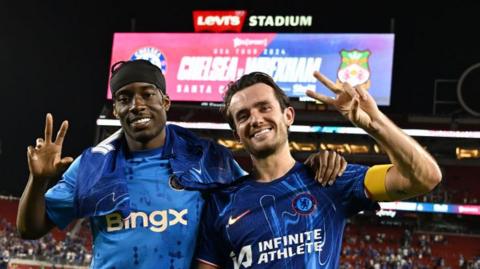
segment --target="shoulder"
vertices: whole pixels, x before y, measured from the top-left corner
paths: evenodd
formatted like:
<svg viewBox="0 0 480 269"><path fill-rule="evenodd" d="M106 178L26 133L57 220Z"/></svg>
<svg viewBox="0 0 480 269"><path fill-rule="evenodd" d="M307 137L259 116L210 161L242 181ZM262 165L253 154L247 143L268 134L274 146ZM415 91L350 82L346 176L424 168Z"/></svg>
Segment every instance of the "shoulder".
<svg viewBox="0 0 480 269"><path fill-rule="evenodd" d="M247 185L250 180L252 180L251 176L247 174L239 178L230 184L229 185L214 189L206 192L207 196L210 200L212 200L220 202L228 202L232 196L239 192L240 191Z"/></svg>
<svg viewBox="0 0 480 269"><path fill-rule="evenodd" d="M82 155L80 155L80 156L76 158L64 173L62 179L67 182L72 184L72 186L74 182L76 182L77 177L80 164L81 163Z"/></svg>
<svg viewBox="0 0 480 269"><path fill-rule="evenodd" d="M338 177L337 179L333 185L334 189L337 189L342 192L345 192L345 188L351 188L358 185L359 186L363 186L363 183L365 179L369 167L364 165L350 164L348 164L346 169L342 175L342 176Z"/></svg>
<svg viewBox="0 0 480 269"><path fill-rule="evenodd" d="M333 189L337 191L343 197L348 197L354 192L358 192L363 194L363 188L366 175L369 168L368 166L362 165L352 164L348 164L346 169L342 175L342 176L338 177L334 184L332 185Z"/></svg>
<svg viewBox="0 0 480 269"><path fill-rule="evenodd" d="M249 181L253 180L251 176L248 174L245 175L240 177L228 185L214 190L213 192L212 190L212 195L224 195L236 192L241 189L246 185L247 185Z"/></svg>
<svg viewBox="0 0 480 269"><path fill-rule="evenodd" d="M174 136L176 138L180 138L185 140L189 142L196 141L201 141L205 140L196 135L195 133L183 127L173 124L167 124L165 128L166 128L167 132Z"/></svg>
<svg viewBox="0 0 480 269"><path fill-rule="evenodd" d="M190 130L180 126L173 124L167 124L166 127L168 134L176 139L174 140L180 140L184 142L181 142L185 144L191 146L200 145L203 147L210 144L216 144L213 140L206 138L199 137L199 136Z"/></svg>
<svg viewBox="0 0 480 269"><path fill-rule="evenodd" d="M211 138L206 138L200 137L191 131L187 129L177 125L171 124L167 124L168 132L172 132L174 137L177 142L186 146L189 151L194 151L198 153L204 152L210 155L217 156L217 158L229 159L233 159L231 151L224 146L219 144Z"/></svg>
<svg viewBox="0 0 480 269"><path fill-rule="evenodd" d="M354 177L362 175L365 175L369 168L369 166L362 165L356 164L348 164L346 169L344 173L343 172L343 176Z"/></svg>
<svg viewBox="0 0 480 269"><path fill-rule="evenodd" d="M283 179L290 180L293 178L298 178L304 180L302 181L308 180L306 181L314 180L315 177L314 172L311 167L308 166L303 163L297 161L292 169L285 174L285 175L280 178Z"/></svg>
<svg viewBox="0 0 480 269"><path fill-rule="evenodd" d="M313 169L303 163L297 161L295 165L291 170L289 173L290 174L297 174L304 177L307 176L312 176L313 178Z"/></svg>
<svg viewBox="0 0 480 269"><path fill-rule="evenodd" d="M85 152L94 153L100 153L104 155L105 155L110 152L113 151L119 146L117 141L119 141L122 136L122 130L120 129L114 133L96 145L96 146L88 148Z"/></svg>
<svg viewBox="0 0 480 269"><path fill-rule="evenodd" d="M53 193L59 193L57 192L65 193L71 191L73 191L77 183L78 173L82 155L81 157L77 157L63 174L61 180L57 182L54 186L51 187L47 193L47 197L52 196Z"/></svg>
<svg viewBox="0 0 480 269"><path fill-rule="evenodd" d="M188 141L188 142L207 143L212 143L218 145L218 146L223 147L209 138L204 138L199 136L190 130L181 126L173 124L167 124L166 127L168 131L168 132L172 132L175 136L176 137L181 138Z"/></svg>

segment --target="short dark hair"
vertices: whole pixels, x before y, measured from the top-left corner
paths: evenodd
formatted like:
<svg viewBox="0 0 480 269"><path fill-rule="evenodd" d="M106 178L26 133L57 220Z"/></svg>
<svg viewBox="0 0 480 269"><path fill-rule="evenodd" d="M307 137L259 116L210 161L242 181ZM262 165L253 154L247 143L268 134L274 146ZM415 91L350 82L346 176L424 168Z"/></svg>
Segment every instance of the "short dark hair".
<svg viewBox="0 0 480 269"><path fill-rule="evenodd" d="M224 106L220 110L223 115L232 129L235 130L235 126L233 116L229 112L230 103L233 95L242 90L255 84L259 83L263 83L273 88L275 96L280 105L282 111L290 106L289 98L285 93L274 81L272 77L265 73L261 72L251 72L253 73L246 74L236 81L229 83L226 91L223 98L224 102Z"/></svg>

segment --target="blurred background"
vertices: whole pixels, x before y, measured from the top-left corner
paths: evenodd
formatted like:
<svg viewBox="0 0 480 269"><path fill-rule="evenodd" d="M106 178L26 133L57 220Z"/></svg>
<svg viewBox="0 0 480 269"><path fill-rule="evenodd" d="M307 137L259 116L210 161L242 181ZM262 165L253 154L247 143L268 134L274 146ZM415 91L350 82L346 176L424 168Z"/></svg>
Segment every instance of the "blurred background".
<svg viewBox="0 0 480 269"><path fill-rule="evenodd" d="M86 147L93 145L119 127L111 115L111 101L107 97L109 70L113 57L114 33L192 33L196 30L212 33L218 30L232 34L238 30L219 27L199 27L203 20L193 16L193 11L243 11L245 20L240 32L248 33L388 34L394 36L392 66L381 74L391 77L389 87L385 88L389 96L388 104L380 107L393 121L420 142L439 162L444 174L443 182L430 194L402 203L385 204L376 215L365 213L351 219L345 234L342 255L342 268L480 268L480 177L480 100L477 93L480 89L480 44L478 14L480 4L456 2L420 7L418 3L388 2L377 3L346 1L335 3L321 3L309 1L179 1L175 3L139 1L132 3L74 1L56 2L52 1L24 3L19 1L0 1L0 73L1 126L0 134L0 268L7 268L8 263L16 268L49 268L53 264L82 269L90 261L91 242L87 220L74 223L65 231L56 231L41 240L23 241L17 237L14 226L17 206L28 176L26 148L43 135L45 113L52 112L56 129L62 120L69 120L70 126L64 145L65 156L77 157ZM386 156L370 137L356 132L349 123L327 107L293 97L293 104L297 111L297 125L309 128L291 132L291 149L300 161L319 149L335 150L342 153L348 161L370 165L385 162ZM210 137L232 149L239 162L248 170L250 160L225 127L218 111L218 101L196 99L175 101L168 117L170 121L181 122L202 136ZM251 25L252 16L310 16L311 23L303 26L271 25ZM207 46L193 40L187 45L193 50ZM303 46L301 37L296 43L292 40L286 47ZM174 92L171 85L167 76L167 90ZM225 26L224 20L216 25ZM176 42L173 38L164 42Z"/></svg>

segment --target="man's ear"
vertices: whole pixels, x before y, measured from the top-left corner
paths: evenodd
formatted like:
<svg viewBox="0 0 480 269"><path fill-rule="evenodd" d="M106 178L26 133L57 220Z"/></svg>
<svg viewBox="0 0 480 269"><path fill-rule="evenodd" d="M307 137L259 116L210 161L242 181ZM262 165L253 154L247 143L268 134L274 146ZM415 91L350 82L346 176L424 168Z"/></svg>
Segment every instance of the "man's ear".
<svg viewBox="0 0 480 269"><path fill-rule="evenodd" d="M232 130L233 135L236 140L240 143L242 143L239 136L238 135L236 130Z"/></svg>
<svg viewBox="0 0 480 269"><path fill-rule="evenodd" d="M119 119L118 112L117 114L115 103L113 105L113 111L112 112L116 119Z"/></svg>
<svg viewBox="0 0 480 269"><path fill-rule="evenodd" d="M165 111L168 111L171 105L171 102L169 96L165 94L163 97L162 103L165 109Z"/></svg>
<svg viewBox="0 0 480 269"><path fill-rule="evenodd" d="M293 107L288 107L284 109L284 114L286 121L287 125L290 126L293 124L295 116L295 111Z"/></svg>

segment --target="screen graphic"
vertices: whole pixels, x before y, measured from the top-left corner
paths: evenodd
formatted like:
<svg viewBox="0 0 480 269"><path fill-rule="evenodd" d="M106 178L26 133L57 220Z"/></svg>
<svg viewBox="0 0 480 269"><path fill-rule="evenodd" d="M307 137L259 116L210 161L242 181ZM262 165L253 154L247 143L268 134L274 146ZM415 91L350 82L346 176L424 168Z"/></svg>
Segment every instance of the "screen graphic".
<svg viewBox="0 0 480 269"><path fill-rule="evenodd" d="M222 95L228 83L237 79L244 74L254 71L261 71L271 75L289 97L305 98L305 90L310 89L330 96L334 95L316 80L312 74L316 69L338 83L347 82L354 86L361 86L368 89L379 105L386 106L390 104L394 38L394 34L290 34L268 33L115 33L113 43L111 65L118 61L134 59L147 59L161 68L166 78L168 94L173 101L203 101L218 102L222 101ZM109 90L107 98L111 98Z"/></svg>

